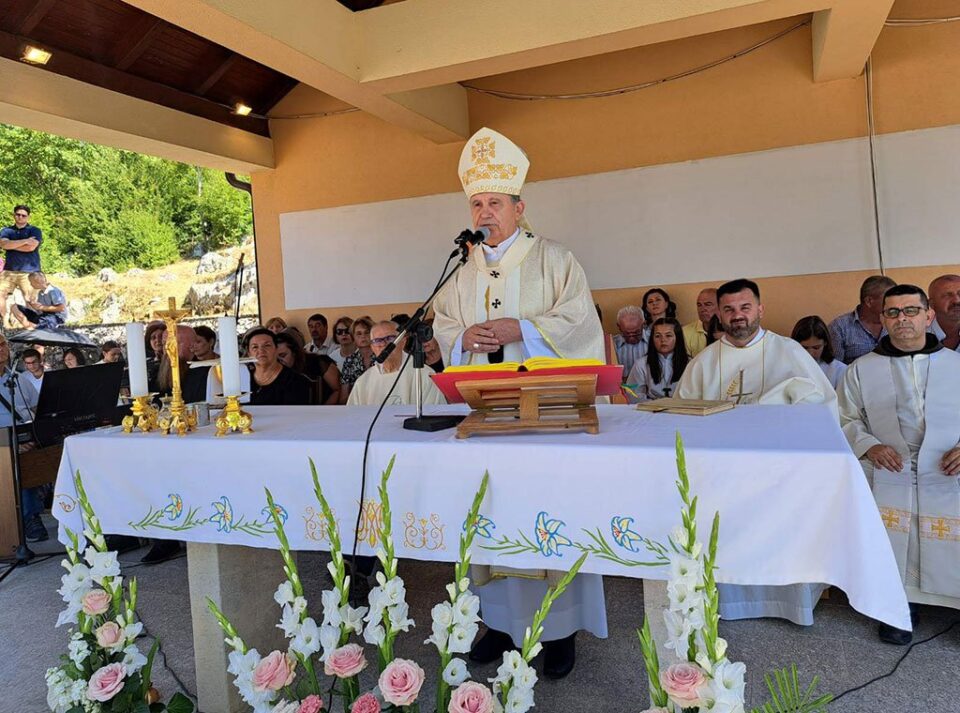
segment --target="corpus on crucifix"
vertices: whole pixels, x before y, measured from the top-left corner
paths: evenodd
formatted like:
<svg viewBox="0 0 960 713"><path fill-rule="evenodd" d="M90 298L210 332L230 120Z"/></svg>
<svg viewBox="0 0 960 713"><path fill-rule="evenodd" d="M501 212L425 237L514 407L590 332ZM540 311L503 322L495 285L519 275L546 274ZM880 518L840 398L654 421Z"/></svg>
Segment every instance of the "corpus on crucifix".
<svg viewBox="0 0 960 713"><path fill-rule="evenodd" d="M187 410L182 397L180 374L180 366L179 351L177 339L177 326L180 319L190 314L189 310L176 308L176 300L173 296L168 301L168 309L155 311L154 317L164 320L166 331L165 353L170 363L171 374L172 394L169 410L169 415L164 415L159 422L160 430L166 434L176 432L179 436L196 429L196 418L195 414Z"/></svg>

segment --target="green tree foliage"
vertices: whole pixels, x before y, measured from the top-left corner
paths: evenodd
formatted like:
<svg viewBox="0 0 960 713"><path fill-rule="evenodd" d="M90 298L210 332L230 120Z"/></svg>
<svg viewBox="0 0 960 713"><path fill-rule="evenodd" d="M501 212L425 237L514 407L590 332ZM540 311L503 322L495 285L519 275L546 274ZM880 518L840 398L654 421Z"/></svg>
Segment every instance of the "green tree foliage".
<svg viewBox="0 0 960 713"><path fill-rule="evenodd" d="M12 206L24 202L32 207L31 223L43 229L42 263L45 270L86 274L107 266L119 270L158 267L197 253L238 244L252 231L249 195L230 186L219 172L0 124L0 210L4 226L11 223Z"/></svg>

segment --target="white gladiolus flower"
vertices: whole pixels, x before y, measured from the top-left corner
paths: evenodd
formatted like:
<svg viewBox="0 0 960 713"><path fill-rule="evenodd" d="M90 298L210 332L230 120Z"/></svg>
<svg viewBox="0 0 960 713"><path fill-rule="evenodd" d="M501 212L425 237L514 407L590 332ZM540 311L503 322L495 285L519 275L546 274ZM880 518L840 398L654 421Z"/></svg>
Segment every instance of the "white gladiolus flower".
<svg viewBox="0 0 960 713"><path fill-rule="evenodd" d="M120 567L117 558L116 552L110 551L104 552L100 552L89 546L83 555L90 566L91 572L91 576L94 582L102 585L104 578L109 577L120 577Z"/></svg>
<svg viewBox="0 0 960 713"><path fill-rule="evenodd" d="M453 622L454 613L452 605L448 602L441 602L434 606L431 611L432 622L448 628Z"/></svg>
<svg viewBox="0 0 960 713"><path fill-rule="evenodd" d="M323 656L320 658L325 661L328 655L339 646L340 632L339 627L327 625L321 625L319 635L319 640L323 650Z"/></svg>
<svg viewBox="0 0 960 713"><path fill-rule="evenodd" d="M454 583L450 583L446 585L446 590L448 594L451 601L455 600L457 596L457 588Z"/></svg>
<svg viewBox="0 0 960 713"><path fill-rule="evenodd" d="M471 676L463 659L457 658L452 658L442 673L442 677L445 683L452 687L458 686Z"/></svg>
<svg viewBox="0 0 960 713"><path fill-rule="evenodd" d="M514 687L521 689L532 691L538 679L536 672L530 665L525 663L513 676L513 681Z"/></svg>
<svg viewBox="0 0 960 713"><path fill-rule="evenodd" d="M704 600L703 592L695 590L697 589L679 581L669 581L667 587L671 610L684 613L698 607L702 608Z"/></svg>
<svg viewBox="0 0 960 713"><path fill-rule="evenodd" d="M224 639L225 644L231 648L235 651L242 651L243 647L243 643L241 638L238 636L233 637Z"/></svg>
<svg viewBox="0 0 960 713"><path fill-rule="evenodd" d="M127 643L133 643L140 635L142 633L143 627L142 623L138 622L134 622L123 626L124 638ZM123 623L118 621L121 625Z"/></svg>
<svg viewBox="0 0 960 713"><path fill-rule="evenodd" d="M59 614L56 627L59 627L65 624L74 624L78 623L78 615L82 608L80 602L70 602L67 607Z"/></svg>
<svg viewBox="0 0 960 713"><path fill-rule="evenodd" d="M700 583L703 577L703 565L701 560L692 558L684 554L673 554L670 559L670 580L677 581L682 581L692 587Z"/></svg>
<svg viewBox="0 0 960 713"><path fill-rule="evenodd" d="M724 692L731 694L742 702L744 698L745 688L745 676L746 666L741 662L731 662L724 660L714 666L713 677L718 697L728 697L723 695Z"/></svg>
<svg viewBox="0 0 960 713"><path fill-rule="evenodd" d="M382 625L378 624L375 620L369 622L363 633L364 642L378 647L382 645L385 639L386 633Z"/></svg>
<svg viewBox="0 0 960 713"><path fill-rule="evenodd" d="M435 619L432 624L432 635L423 643L428 644L432 644L436 646L438 650L442 652L447 650L449 635L448 627L439 623Z"/></svg>
<svg viewBox="0 0 960 713"><path fill-rule="evenodd" d="M531 647L530 652L530 657L531 659L537 656L541 652L543 647L541 642L539 641Z"/></svg>
<svg viewBox="0 0 960 713"><path fill-rule="evenodd" d="M307 600L303 597L295 597L292 604L292 607L294 611L298 616L306 611L307 605Z"/></svg>
<svg viewBox="0 0 960 713"><path fill-rule="evenodd" d="M666 610L663 613L667 631L667 640L664 644L665 648L675 651L678 657L682 659L686 659L686 657L691 629L690 623L688 619L674 611Z"/></svg>
<svg viewBox="0 0 960 713"><path fill-rule="evenodd" d="M274 595L274 599L280 607L286 604L291 604L294 600L295 595L292 584L288 580L284 580L278 587Z"/></svg>
<svg viewBox="0 0 960 713"><path fill-rule="evenodd" d="M393 577L383 585L383 592L384 598L388 606L394 606L404 601L405 597L405 588L403 580L398 577Z"/></svg>
<svg viewBox="0 0 960 713"><path fill-rule="evenodd" d="M123 650L124 658L122 662L126 667L129 674L131 675L139 671L147 663L147 659L139 650L135 644L131 644Z"/></svg>
<svg viewBox="0 0 960 713"><path fill-rule="evenodd" d="M289 702L285 700L282 700L271 709L271 713L297 713L301 704L296 701Z"/></svg>
<svg viewBox="0 0 960 713"><path fill-rule="evenodd" d="M719 636L716 641L715 650L716 656L720 659L724 659L727 649L727 641Z"/></svg>
<svg viewBox="0 0 960 713"><path fill-rule="evenodd" d="M339 626L342 622L340 615L340 593L335 590L324 590L321 594L321 600L323 611L323 618L322 622L324 625Z"/></svg>
<svg viewBox="0 0 960 713"><path fill-rule="evenodd" d="M351 631L359 635L363 632L363 621L368 609L365 607L354 608L348 605L345 605L339 609L339 615L343 625L347 631Z"/></svg>
<svg viewBox="0 0 960 713"><path fill-rule="evenodd" d="M415 623L412 619L408 617L408 606L405 601L401 601L400 603L388 609L388 615L390 626L392 631L400 631L407 632Z"/></svg>
<svg viewBox="0 0 960 713"><path fill-rule="evenodd" d="M508 713L524 713L534 706L534 697L532 688L525 689L514 686L510 691L508 695L505 710Z"/></svg>
<svg viewBox="0 0 960 713"><path fill-rule="evenodd" d="M479 597L468 592L464 592L458 598L453 608L453 615L454 621L458 624L465 625L474 623L479 620L479 610L480 604Z"/></svg>
<svg viewBox="0 0 960 713"><path fill-rule="evenodd" d="M63 596L64 601L68 601L75 593L80 592L80 596L91 589L93 581L91 569L82 563L71 565L66 559L62 563L67 570L67 573L61 577L62 587L57 591Z"/></svg>
<svg viewBox="0 0 960 713"><path fill-rule="evenodd" d="M686 545L688 536L687 530L681 525L676 525L671 531L670 538L678 547L682 547Z"/></svg>
<svg viewBox="0 0 960 713"><path fill-rule="evenodd" d="M228 654L228 666L227 671L235 676L252 675L253 671L259 663L261 658L256 648L252 648L245 654L238 651L233 651Z"/></svg>
<svg viewBox="0 0 960 713"><path fill-rule="evenodd" d="M320 631L314 619L307 617L302 623L298 632L291 641L290 646L291 650L304 656L310 656L320 651L321 647L320 636Z"/></svg>
<svg viewBox="0 0 960 713"><path fill-rule="evenodd" d="M478 626L475 622L466 626L454 625L450 631L448 645L450 653L468 653L478 632Z"/></svg>
<svg viewBox="0 0 960 713"><path fill-rule="evenodd" d="M296 635L300 625L299 615L295 613L291 605L288 604L283 606L280 623L276 626L283 630L285 637L290 638Z"/></svg>

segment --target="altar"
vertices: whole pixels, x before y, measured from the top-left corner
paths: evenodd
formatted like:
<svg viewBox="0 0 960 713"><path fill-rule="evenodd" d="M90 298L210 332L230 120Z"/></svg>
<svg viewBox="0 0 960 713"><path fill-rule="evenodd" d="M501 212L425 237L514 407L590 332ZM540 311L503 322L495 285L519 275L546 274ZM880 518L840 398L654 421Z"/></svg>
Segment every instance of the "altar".
<svg viewBox="0 0 960 713"><path fill-rule="evenodd" d="M379 511L376 489L382 469L396 456L390 487L397 555L411 559L454 562L465 514L485 472L490 479L473 550L474 563L563 570L584 552L590 552L582 571L648 579L666 579L667 573L650 542L664 544L679 518L674 442L677 431L683 437L692 489L699 498L700 531L706 533L715 510L721 513L717 582L739 584L785 584L819 581L844 590L855 610L901 628L911 628L906 599L886 533L864 476L828 407L812 406L746 406L708 417L644 413L627 406L598 406L601 432L455 438L452 431L425 433L401 429L412 407L387 407L374 430L369 447L365 489L360 496L364 438L375 407L253 407L255 433L216 438L211 425L185 437L99 431L72 437L65 442L53 509L64 540L64 528L81 529L72 475L79 472L105 532L188 541L197 658L223 649L219 635L206 642L204 596L225 591L230 577L243 584L247 604L251 589L267 589L276 582L251 579L235 553L276 547L263 487L268 487L281 511L293 549L327 550L329 541L314 495L308 460L312 458L341 530L345 551L352 547L352 530L360 506L359 553L373 554ZM264 620L277 619L266 591Z"/></svg>

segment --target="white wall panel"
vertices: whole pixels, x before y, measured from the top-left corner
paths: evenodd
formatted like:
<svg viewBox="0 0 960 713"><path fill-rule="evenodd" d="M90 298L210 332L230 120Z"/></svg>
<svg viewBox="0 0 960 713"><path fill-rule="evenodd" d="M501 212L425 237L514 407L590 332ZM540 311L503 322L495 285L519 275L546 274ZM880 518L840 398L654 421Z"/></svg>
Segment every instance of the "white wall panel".
<svg viewBox="0 0 960 713"><path fill-rule="evenodd" d="M524 190L529 220L537 231L568 246L578 256L594 289L726 279L739 276L762 277L867 269L877 265L866 139L856 139L531 183ZM280 220L287 309L417 301L431 288L452 246L451 239L468 225L469 215L464 194L460 193L282 214ZM913 266L960 262L956 236L960 215L960 125L884 136L878 140L882 225L887 266Z"/></svg>

